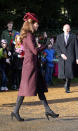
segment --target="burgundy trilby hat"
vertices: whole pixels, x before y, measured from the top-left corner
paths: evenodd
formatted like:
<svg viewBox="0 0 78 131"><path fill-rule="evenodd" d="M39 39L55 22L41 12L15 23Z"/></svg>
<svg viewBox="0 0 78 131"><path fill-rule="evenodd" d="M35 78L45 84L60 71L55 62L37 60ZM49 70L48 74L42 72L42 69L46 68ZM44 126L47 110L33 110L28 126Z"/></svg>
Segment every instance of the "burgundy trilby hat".
<svg viewBox="0 0 78 131"><path fill-rule="evenodd" d="M27 12L29 13L26 13L24 17L24 21L26 21L30 19L32 19L34 21L38 22L38 21L37 17L35 13L33 13Z"/></svg>

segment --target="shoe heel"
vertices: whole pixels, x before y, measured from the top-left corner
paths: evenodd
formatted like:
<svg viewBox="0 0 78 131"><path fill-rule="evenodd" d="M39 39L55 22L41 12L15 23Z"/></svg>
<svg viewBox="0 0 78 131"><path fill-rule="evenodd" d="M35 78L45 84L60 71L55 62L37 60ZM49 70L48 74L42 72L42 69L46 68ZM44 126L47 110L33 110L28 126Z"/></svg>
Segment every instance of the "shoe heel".
<svg viewBox="0 0 78 131"><path fill-rule="evenodd" d="M11 120L13 120L13 116L14 116L12 112L11 114Z"/></svg>
<svg viewBox="0 0 78 131"><path fill-rule="evenodd" d="M11 115L11 117L12 121L14 116L16 119L16 120L20 121L24 121L24 119L19 116L21 115L17 114L16 114L12 112Z"/></svg>
<svg viewBox="0 0 78 131"><path fill-rule="evenodd" d="M57 114L52 111L53 112L46 112L45 114L48 120L49 120L49 116L53 118L55 118L59 117L59 114Z"/></svg>
<svg viewBox="0 0 78 131"><path fill-rule="evenodd" d="M49 118L48 114L45 114L47 119L49 120Z"/></svg>

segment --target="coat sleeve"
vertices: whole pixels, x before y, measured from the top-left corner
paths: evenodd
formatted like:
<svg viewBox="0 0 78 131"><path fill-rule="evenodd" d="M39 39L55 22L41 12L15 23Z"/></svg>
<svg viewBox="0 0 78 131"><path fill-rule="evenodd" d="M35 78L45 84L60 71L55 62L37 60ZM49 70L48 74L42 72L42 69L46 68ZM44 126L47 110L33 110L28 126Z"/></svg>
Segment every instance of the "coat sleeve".
<svg viewBox="0 0 78 131"><path fill-rule="evenodd" d="M75 37L75 49L76 59L78 59L78 41L76 35Z"/></svg>
<svg viewBox="0 0 78 131"><path fill-rule="evenodd" d="M60 57L62 53L59 45L60 40L59 42L59 36L57 36L56 42L54 46L53 47L55 50L58 56Z"/></svg>
<svg viewBox="0 0 78 131"><path fill-rule="evenodd" d="M25 46L25 42L27 46L31 52L35 55L37 55L37 50L34 43L33 42L32 38L32 34L28 33L27 38L24 38L23 42Z"/></svg>

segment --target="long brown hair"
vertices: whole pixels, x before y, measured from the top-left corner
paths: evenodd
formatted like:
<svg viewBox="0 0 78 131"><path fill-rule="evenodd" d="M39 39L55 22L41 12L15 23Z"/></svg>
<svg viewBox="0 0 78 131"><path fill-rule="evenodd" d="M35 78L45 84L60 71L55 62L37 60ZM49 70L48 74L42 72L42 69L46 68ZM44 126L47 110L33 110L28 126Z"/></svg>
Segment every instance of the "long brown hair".
<svg viewBox="0 0 78 131"><path fill-rule="evenodd" d="M29 19L29 20L24 22L20 32L20 36L21 40L22 41L24 37L26 37L28 32L32 32L33 33L34 32L33 25L34 22L36 22L31 19Z"/></svg>

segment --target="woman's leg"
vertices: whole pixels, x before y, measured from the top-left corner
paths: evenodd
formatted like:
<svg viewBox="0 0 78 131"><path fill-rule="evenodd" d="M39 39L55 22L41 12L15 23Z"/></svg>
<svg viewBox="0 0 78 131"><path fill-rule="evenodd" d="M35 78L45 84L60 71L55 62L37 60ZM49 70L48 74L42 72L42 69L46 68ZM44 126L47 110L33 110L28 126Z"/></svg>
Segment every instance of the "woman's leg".
<svg viewBox="0 0 78 131"><path fill-rule="evenodd" d="M24 98L24 96L18 96L17 98L16 105L14 111L14 113L18 113L19 115L19 110L23 102Z"/></svg>
<svg viewBox="0 0 78 131"><path fill-rule="evenodd" d="M38 93L38 96L44 106L45 110L45 112L47 112L51 110L49 106L44 93Z"/></svg>
<svg viewBox="0 0 78 131"><path fill-rule="evenodd" d="M17 99L16 105L14 110L11 114L12 120L14 116L18 121L24 121L24 119L20 117L19 112L19 110L23 102L24 98L24 96L18 96Z"/></svg>
<svg viewBox="0 0 78 131"><path fill-rule="evenodd" d="M45 114L48 120L49 120L49 116L54 117L52 118L56 118L60 115L55 113L50 109L50 108L47 101L44 93L38 93L39 98L44 106L45 110Z"/></svg>

